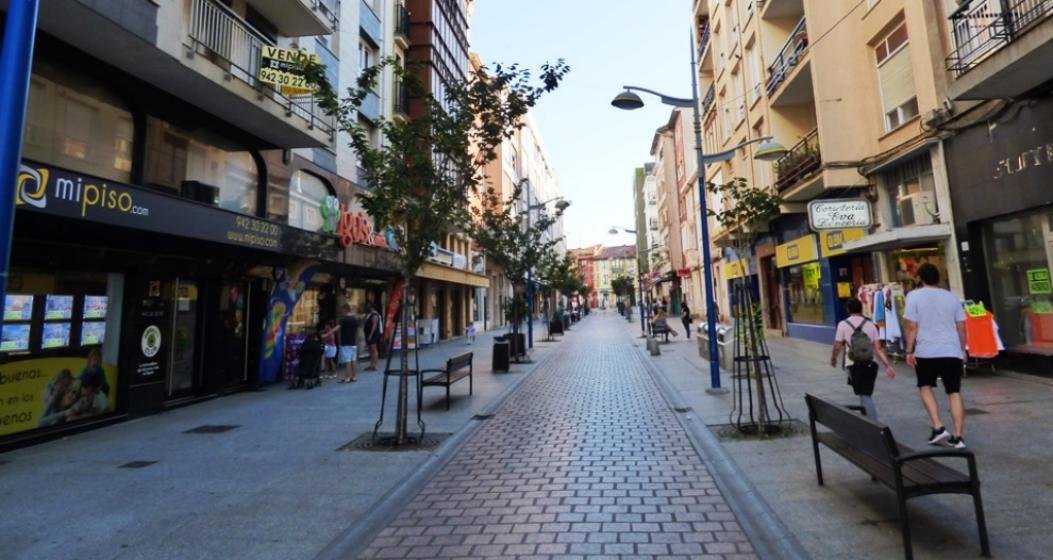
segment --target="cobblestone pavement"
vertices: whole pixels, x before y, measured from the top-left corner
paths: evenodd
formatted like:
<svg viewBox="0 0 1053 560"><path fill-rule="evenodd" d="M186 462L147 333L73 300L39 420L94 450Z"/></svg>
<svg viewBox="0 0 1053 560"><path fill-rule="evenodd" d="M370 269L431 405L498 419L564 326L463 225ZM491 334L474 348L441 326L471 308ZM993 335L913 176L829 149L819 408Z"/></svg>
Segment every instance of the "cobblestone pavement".
<svg viewBox="0 0 1053 560"><path fill-rule="evenodd" d="M535 372L508 402L363 552L366 558L754 558L753 549L676 418L666 405L624 329L613 323L617 318L600 316L577 326L578 336L564 340L564 346Z"/></svg>

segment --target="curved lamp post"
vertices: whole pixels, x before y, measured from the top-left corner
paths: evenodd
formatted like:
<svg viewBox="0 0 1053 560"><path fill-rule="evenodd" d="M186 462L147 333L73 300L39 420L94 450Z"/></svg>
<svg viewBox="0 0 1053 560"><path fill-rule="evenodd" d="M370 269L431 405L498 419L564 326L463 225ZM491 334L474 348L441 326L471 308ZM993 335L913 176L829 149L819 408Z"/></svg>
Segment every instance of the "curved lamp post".
<svg viewBox="0 0 1053 560"><path fill-rule="evenodd" d="M527 229L529 230L531 226L531 219L532 211L536 209L542 209L549 203L555 202L555 207L560 214L567 209L572 203L561 196L555 197L546 201L534 204L530 204L530 182L526 181L527 193ZM528 343L528 348L533 348L533 335L534 289L532 277L532 267L528 269L527 300L528 298L529 311L527 319L528 325L528 331L527 335Z"/></svg>
<svg viewBox="0 0 1053 560"><path fill-rule="evenodd" d="M716 309L713 293L714 287L708 223L708 212L705 191L705 165L725 161L731 158L738 149L753 143L760 143L753 157L764 161L773 161L783 156L787 151L785 147L772 141L771 136L748 140L728 150L707 156L703 152L702 129L699 105L695 51L692 33L691 56L692 98L680 98L666 95L647 88L626 85L621 93L615 96L611 103L614 107L625 110L635 110L644 106L643 100L634 92L638 91L659 97L661 103L672 106L692 109L694 129L699 195L703 268L706 284L705 297L709 343L709 354L711 386L706 392L715 393L727 392L720 386L720 375L719 358L716 335Z"/></svg>

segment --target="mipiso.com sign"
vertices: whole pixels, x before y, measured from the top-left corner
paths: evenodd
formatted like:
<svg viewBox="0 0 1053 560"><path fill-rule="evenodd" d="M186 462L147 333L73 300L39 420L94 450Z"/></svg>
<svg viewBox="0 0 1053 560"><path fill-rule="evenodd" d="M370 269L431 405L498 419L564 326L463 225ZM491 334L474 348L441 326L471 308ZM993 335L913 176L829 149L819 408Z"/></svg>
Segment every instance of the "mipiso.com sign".
<svg viewBox="0 0 1053 560"><path fill-rule="evenodd" d="M83 177L71 174L59 174L46 167L31 167L21 163L16 183L16 205L27 205L42 210L47 209L49 204L56 205L74 205L81 218L87 218L89 213L99 211L114 211L137 216L150 216L150 209L136 203L134 194L125 188L92 179L85 181Z"/></svg>

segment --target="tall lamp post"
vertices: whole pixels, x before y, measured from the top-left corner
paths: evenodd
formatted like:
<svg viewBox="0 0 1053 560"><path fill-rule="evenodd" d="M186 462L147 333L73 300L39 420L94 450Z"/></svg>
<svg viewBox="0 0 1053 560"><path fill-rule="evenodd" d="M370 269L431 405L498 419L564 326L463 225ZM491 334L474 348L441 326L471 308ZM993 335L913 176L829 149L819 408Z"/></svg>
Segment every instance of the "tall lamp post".
<svg viewBox="0 0 1053 560"><path fill-rule="evenodd" d="M638 254L637 261L637 265L638 303L638 307L640 315L641 331L641 337L646 337L647 333L645 321L645 315L644 311L645 307L643 289L643 271L639 268L640 259ZM637 230L620 226L612 226L608 233L612 235L616 235L621 231L630 234L637 234ZM639 252L642 254L648 254L655 250L656 246Z"/></svg>
<svg viewBox="0 0 1053 560"><path fill-rule="evenodd" d="M666 95L647 88L626 85L623 92L619 93L611 102L614 107L625 110L635 110L644 106L642 99L633 91L638 91L657 96L663 104L681 108L692 108L693 117L700 211L702 253L704 262L702 266L707 287L705 291L711 382L711 386L706 392L726 392L721 387L718 349L716 335L716 309L713 293L714 287L708 223L708 212L705 191L705 165L730 160L737 150L751 143L762 143L755 151L754 158L766 161L776 160L784 155L787 151L785 147L772 141L770 136L749 140L720 153L709 155L703 154L702 128L698 94L697 71L693 34L690 46L691 64L692 98L680 98Z"/></svg>
<svg viewBox="0 0 1053 560"><path fill-rule="evenodd" d="M529 232L531 225L531 216L533 211L543 209L547 204L555 202L555 206L558 212L562 212L571 205L571 202L566 200L561 196L557 197L541 202L535 204L531 204L530 186L530 181L526 181L527 223L527 229ZM534 290L531 266L527 273L527 294L529 310L527 318L528 325L528 348L533 349L533 323L534 301Z"/></svg>

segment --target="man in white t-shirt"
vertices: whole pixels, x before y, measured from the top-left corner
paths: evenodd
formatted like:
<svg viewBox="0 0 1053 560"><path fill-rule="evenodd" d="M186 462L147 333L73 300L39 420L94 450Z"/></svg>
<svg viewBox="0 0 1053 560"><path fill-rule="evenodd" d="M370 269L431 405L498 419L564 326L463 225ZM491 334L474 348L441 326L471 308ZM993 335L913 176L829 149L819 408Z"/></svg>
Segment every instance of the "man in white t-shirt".
<svg viewBox="0 0 1053 560"><path fill-rule="evenodd" d="M928 443L935 445L944 441L956 448L966 448L963 436L965 410L960 391L964 362L966 341L964 308L959 298L947 290L937 287L940 277L937 269L934 265L926 263L919 267L917 274L922 286L907 294L904 316L906 325L905 338L907 353L907 363L916 369L918 387L923 405L929 416L933 427ZM943 425L933 388L938 377L942 379L949 403L954 433L949 433Z"/></svg>
<svg viewBox="0 0 1053 560"><path fill-rule="evenodd" d="M882 346L877 328L874 323L862 315L862 303L854 298L847 301L846 308L850 316L838 324L830 363L832 367L837 367L837 360L843 349L845 350L844 363L849 375L849 381L868 417L877 420L878 416L872 396L877 375L878 366L873 357L878 358L885 367L885 372L890 380L895 378L895 371ZM857 330L867 338L870 352L853 352L852 342ZM851 358L862 354L869 355L870 359L856 363Z"/></svg>

